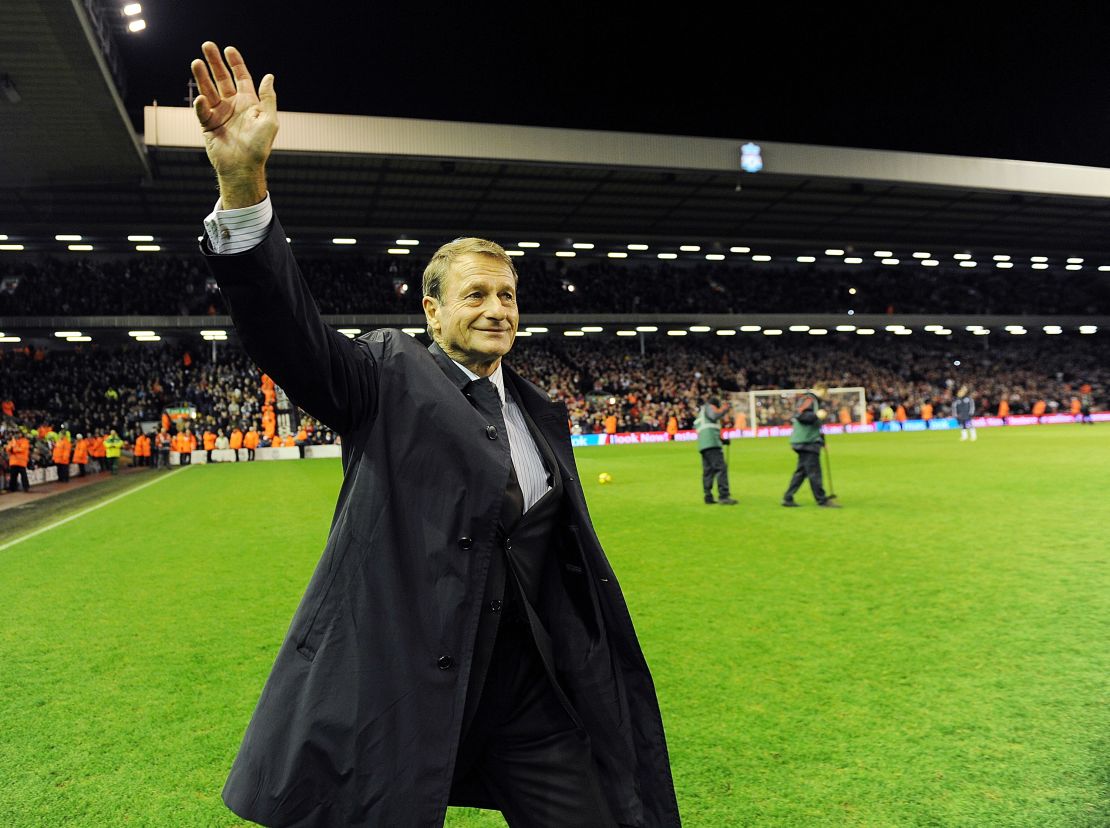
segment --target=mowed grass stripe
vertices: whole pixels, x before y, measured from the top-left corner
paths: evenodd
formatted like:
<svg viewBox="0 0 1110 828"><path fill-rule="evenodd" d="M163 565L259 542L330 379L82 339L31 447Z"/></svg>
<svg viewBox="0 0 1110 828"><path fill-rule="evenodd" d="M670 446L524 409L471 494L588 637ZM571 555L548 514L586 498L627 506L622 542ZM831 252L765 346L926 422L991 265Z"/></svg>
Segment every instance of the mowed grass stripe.
<svg viewBox="0 0 1110 828"><path fill-rule="evenodd" d="M1107 433L1093 427L982 430L976 444L961 444L954 433L854 436L830 440L834 477L844 510L818 510L804 489L796 511L777 506L794 460L784 440L737 441L731 451L735 508L702 505L698 453L689 445L610 447L576 453L595 520L629 601L659 690L685 824L695 826L1104 826L1110 822L1105 761L1109 733L1105 676L1110 665L1110 586L1105 553ZM323 544L341 473L335 461L198 468L10 549L0 560L0 715L0 821L7 825L239 825L218 794L277 647ZM453 809L449 826L503 826L497 815ZM614 475L610 486L594 483L600 470Z"/></svg>

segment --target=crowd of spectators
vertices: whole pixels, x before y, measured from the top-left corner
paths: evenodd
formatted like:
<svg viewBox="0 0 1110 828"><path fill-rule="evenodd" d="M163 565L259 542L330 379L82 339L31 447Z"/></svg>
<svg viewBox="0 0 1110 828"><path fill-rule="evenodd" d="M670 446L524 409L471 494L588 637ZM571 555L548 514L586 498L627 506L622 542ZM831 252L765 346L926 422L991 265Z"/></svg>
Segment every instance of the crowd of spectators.
<svg viewBox="0 0 1110 828"><path fill-rule="evenodd" d="M887 266L706 262L702 263L524 258L517 261L522 309L530 313L843 313L850 309L857 313L1062 314L1093 315L1110 302L1110 277L1092 270L1058 272L996 269L983 264L974 269L947 267L931 270L915 265ZM221 296L201 258L158 255L109 261L95 257L0 264L0 316L133 315L198 315L227 313ZM303 259L300 264L320 309L327 314L420 314L422 262L413 257L351 255Z"/></svg>
<svg viewBox="0 0 1110 828"><path fill-rule="evenodd" d="M1106 410L1110 388L1110 345L1104 336L1007 339L993 345L978 339L883 338L882 342L857 336L780 338L756 336L677 341L662 337L638 339L537 337L519 340L509 361L524 375L568 407L572 432L689 429L699 406L707 397L760 389L864 386L871 417L947 415L958 388L968 387L980 413L1050 413L1072 410L1078 399L1097 410ZM281 392L269 385L244 352L222 346L215 362L207 348L192 352L175 345L46 351L26 348L0 351L0 432L39 431L46 425L75 434L106 434L114 428L130 443L144 430L188 428L197 436L207 433L224 439L235 430L265 433L287 445L335 442L335 434L294 409ZM49 461L49 445L36 445L39 463Z"/></svg>

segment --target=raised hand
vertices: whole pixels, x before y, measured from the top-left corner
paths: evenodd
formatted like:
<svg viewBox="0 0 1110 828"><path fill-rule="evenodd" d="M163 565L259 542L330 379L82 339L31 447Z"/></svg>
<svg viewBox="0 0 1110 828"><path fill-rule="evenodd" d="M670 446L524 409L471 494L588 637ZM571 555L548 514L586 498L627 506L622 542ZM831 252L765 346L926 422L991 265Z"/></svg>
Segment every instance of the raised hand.
<svg viewBox="0 0 1110 828"><path fill-rule="evenodd" d="M253 80L239 51L231 45L224 50L224 58L215 43L207 41L201 46L205 59L192 60L191 69L200 93L194 102L194 109L203 131L207 154L219 180L222 204L225 209L249 206L262 201L266 194L265 165L278 129L276 97L273 74L265 74L256 93Z"/></svg>

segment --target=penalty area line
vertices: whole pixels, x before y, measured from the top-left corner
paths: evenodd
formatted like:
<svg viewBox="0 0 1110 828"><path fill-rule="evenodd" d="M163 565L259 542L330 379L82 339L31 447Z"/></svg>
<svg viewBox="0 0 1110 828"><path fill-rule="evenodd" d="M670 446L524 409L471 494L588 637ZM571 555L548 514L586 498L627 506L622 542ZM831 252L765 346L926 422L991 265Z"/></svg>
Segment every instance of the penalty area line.
<svg viewBox="0 0 1110 828"><path fill-rule="evenodd" d="M167 479L182 469L178 468L160 477L126 491L74 514L8 542L0 545L0 552L29 539L58 527L92 512L102 507L110 504L120 499Z"/></svg>

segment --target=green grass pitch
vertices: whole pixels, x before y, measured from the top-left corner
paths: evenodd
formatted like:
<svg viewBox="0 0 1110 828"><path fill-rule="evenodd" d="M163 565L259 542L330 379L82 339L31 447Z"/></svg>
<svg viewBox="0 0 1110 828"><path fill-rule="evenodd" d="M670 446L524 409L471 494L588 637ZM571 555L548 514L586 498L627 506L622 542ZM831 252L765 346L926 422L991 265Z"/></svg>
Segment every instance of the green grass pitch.
<svg viewBox="0 0 1110 828"><path fill-rule="evenodd" d="M624 588L660 694L684 824L701 828L850 826L1104 828L1110 824L1110 474L1110 431L1100 425L980 430L977 443L961 443L956 432L843 436L829 442L840 511L817 509L805 488L794 511L777 505L794 463L784 440L735 441L730 450L735 508L703 505L697 451L688 444L583 449L576 452L596 525ZM243 824L224 808L218 794L280 641L322 546L341 476L338 460L195 467L178 472L78 519L0 550L0 826L230 826ZM59 498L13 532L0 512L0 546L74 508ZM451 828L505 825L498 813L451 810ZM615 478L608 486L595 482L602 470Z"/></svg>

